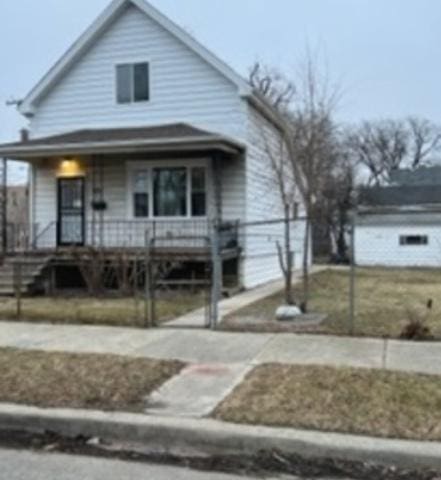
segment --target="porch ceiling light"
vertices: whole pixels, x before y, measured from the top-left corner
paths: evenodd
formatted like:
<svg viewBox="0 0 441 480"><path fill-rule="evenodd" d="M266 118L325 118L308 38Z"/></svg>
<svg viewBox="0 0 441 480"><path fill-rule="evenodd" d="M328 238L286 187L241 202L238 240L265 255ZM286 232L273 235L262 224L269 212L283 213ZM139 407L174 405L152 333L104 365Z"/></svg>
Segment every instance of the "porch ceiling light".
<svg viewBox="0 0 441 480"><path fill-rule="evenodd" d="M58 174L63 177L70 177L83 175L83 170L79 162L75 159L62 159L59 165Z"/></svg>

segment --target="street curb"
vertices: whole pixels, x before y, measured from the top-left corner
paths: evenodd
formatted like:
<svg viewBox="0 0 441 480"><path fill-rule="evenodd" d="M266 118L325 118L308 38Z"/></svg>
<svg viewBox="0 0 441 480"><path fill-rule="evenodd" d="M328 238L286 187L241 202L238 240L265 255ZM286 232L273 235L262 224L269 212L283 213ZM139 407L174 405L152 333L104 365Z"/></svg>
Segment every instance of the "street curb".
<svg viewBox="0 0 441 480"><path fill-rule="evenodd" d="M0 404L0 429L16 430L30 432L50 431L69 437L81 435L111 440L138 443L168 452L178 448L206 454L255 454L263 450L278 450L312 458L337 458L342 460L365 461L410 468L426 467L431 468L441 468L441 443L393 440L339 434L266 427L230 424L210 419L198 419L155 417L148 415L77 410L47 409L6 404Z"/></svg>

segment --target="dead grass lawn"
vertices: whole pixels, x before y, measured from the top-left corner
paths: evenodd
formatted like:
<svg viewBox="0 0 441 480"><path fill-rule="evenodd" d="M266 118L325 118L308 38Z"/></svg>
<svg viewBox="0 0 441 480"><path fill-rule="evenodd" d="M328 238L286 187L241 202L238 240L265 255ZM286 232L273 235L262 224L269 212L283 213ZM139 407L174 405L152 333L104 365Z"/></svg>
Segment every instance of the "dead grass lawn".
<svg viewBox="0 0 441 480"><path fill-rule="evenodd" d="M261 365L251 372L244 381L217 409L213 415L218 418L229 422L309 429L395 438L441 441L441 377L358 369L305 366L289 366L277 364Z"/></svg>
<svg viewBox="0 0 441 480"><path fill-rule="evenodd" d="M12 349L0 349L0 402L22 404L48 408L96 409L108 411L126 411L133 412L142 411L145 406L145 397L181 370L183 366L182 362L141 359L112 355L52 353L33 351L24 351Z"/></svg>
<svg viewBox="0 0 441 480"><path fill-rule="evenodd" d="M403 269L357 268L356 273L356 304L355 334L359 336L386 337L398 338L409 319L409 312L414 311L421 315L425 315L427 299L433 299L434 305L427 323L436 339L441 339L441 271L433 269ZM349 332L348 318L349 314L349 272L328 270L311 276L311 285L310 311L328 314L328 318L321 327L303 330L329 334L344 335ZM262 329L269 328L274 321L276 308L283 303L283 294L279 293L243 309L235 313L225 320L223 327L227 329L241 330L241 320L253 317L263 324ZM302 298L301 286L297 286L295 292L298 298Z"/></svg>
<svg viewBox="0 0 441 480"><path fill-rule="evenodd" d="M138 327L143 325L144 311L144 303L142 299L126 298L60 297L35 297L22 299L22 311L21 318L25 321L65 324L104 325L128 327ZM201 294L171 293L157 300L157 314L159 323L163 323L185 314L204 305L205 297ZM16 320L16 299L0 299L0 320Z"/></svg>

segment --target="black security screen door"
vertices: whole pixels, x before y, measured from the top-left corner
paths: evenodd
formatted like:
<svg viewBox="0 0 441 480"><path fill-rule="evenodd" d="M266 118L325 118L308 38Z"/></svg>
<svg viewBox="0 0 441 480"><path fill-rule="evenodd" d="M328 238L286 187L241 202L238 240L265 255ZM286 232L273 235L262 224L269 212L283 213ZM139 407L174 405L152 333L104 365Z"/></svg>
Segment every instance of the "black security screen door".
<svg viewBox="0 0 441 480"><path fill-rule="evenodd" d="M84 178L64 178L58 180L58 246L83 246L85 242L85 230L84 226L85 216L84 205L85 207L84 194Z"/></svg>

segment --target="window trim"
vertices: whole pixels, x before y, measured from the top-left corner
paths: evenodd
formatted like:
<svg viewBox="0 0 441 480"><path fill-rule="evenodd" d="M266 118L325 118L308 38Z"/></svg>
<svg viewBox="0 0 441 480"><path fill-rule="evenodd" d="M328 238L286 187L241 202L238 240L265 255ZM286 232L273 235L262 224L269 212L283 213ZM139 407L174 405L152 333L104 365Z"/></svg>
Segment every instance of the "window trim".
<svg viewBox="0 0 441 480"><path fill-rule="evenodd" d="M127 215L131 220L143 222L143 221L192 220L203 220L209 218L211 209L212 188L209 180L211 176L211 167L208 159L192 159L184 162L172 160L168 161L133 161L127 162L127 200ZM153 170L156 168L186 168L187 172L187 194L186 198L187 204L187 216L154 216L153 179ZM193 216L191 205L192 190L191 181L191 168L204 168L205 172L206 192L206 216ZM148 170L149 200L149 217L135 217L133 197L135 192L134 187L134 175L136 171Z"/></svg>
<svg viewBox="0 0 441 480"><path fill-rule="evenodd" d="M143 105L151 102L152 84L152 65L150 60L144 59L123 59L115 63L113 68L114 96L114 100L116 105L120 107L138 105ZM148 72L148 100L135 100L134 97L135 92L134 77L134 66L140 64L147 64ZM124 66L126 65L131 66L131 100L128 102L118 102L118 67Z"/></svg>

